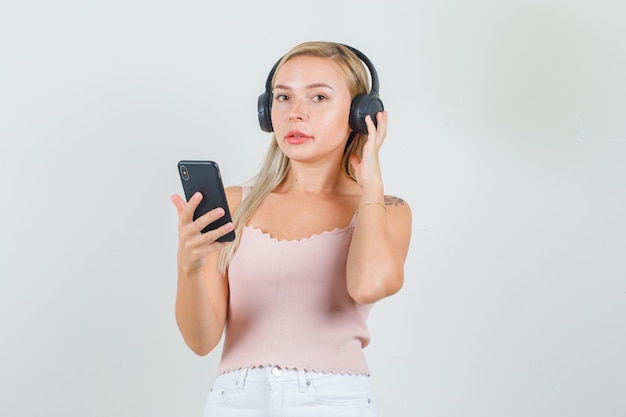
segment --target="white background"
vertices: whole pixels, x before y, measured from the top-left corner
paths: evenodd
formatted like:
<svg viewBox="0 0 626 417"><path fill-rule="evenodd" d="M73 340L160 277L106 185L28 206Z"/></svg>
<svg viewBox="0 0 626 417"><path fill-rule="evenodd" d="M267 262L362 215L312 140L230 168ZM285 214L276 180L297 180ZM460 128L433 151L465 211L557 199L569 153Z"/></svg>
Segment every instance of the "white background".
<svg viewBox="0 0 626 417"><path fill-rule="evenodd" d="M141 1L2 1L0 8L0 257L0 416L200 416L219 358L219 351L197 358L184 344L174 322L176 214L168 196L181 192L175 164L180 159L213 159L219 162L226 185L242 184L256 173L270 138L257 127L256 101L271 65L287 50L303 40L341 41L361 49L376 65L391 126L382 155L386 192L404 198L414 210L413 238L406 266L406 283L400 293L379 303L369 316L373 342L366 350L381 408L385 417L422 416L435 417L626 416L626 33L623 1L493 0L387 1Z"/></svg>

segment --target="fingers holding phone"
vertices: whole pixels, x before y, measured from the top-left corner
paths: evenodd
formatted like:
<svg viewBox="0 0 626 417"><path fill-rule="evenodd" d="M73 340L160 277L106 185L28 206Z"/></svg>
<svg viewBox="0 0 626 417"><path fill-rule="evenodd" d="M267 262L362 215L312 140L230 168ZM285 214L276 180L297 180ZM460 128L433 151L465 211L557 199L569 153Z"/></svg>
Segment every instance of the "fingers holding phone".
<svg viewBox="0 0 626 417"><path fill-rule="evenodd" d="M179 195L172 195L171 199L177 209L179 216L179 226L185 225L200 233L206 233L211 231L210 225L227 215L227 211L222 207L217 207L198 217L194 215L198 211L198 206L201 202L203 198L202 193L198 192L192 196L189 202L185 202ZM218 238L222 238L234 229L231 220L219 226L211 230L220 232Z"/></svg>
<svg viewBox="0 0 626 417"><path fill-rule="evenodd" d="M194 233L203 233L210 241L213 236L217 235L216 240L225 243L229 243L228 233L234 230L233 224L227 211L228 207L225 208L220 206L213 208L201 215L197 215L199 206L204 198L200 192L196 192L183 210L182 214L183 220L187 224L191 223L191 228ZM219 220L225 219L226 223Z"/></svg>
<svg viewBox="0 0 626 417"><path fill-rule="evenodd" d="M224 214L202 229L202 233L206 233L210 230L215 229L232 221L218 165L213 161L179 161L178 168L185 195L189 202L193 201L195 204L192 218L195 220L217 208L223 208ZM234 240L235 234L232 230L217 239L221 242L229 242Z"/></svg>
<svg viewBox="0 0 626 417"><path fill-rule="evenodd" d="M233 231L234 227L232 222L228 222L212 229L208 227L224 217L226 213L224 209L220 207L213 209L194 220L194 213L202 200L201 192L196 194L189 202L185 202L179 195L173 195L171 199L176 207L179 217L179 246L178 255L179 261L189 268L200 269L204 263L207 255L222 248L230 242L218 241L224 236Z"/></svg>
<svg viewBox="0 0 626 417"><path fill-rule="evenodd" d="M234 228L218 166L214 161L187 161L178 162L178 170L187 201L177 195L172 196L172 200L177 209L179 217L179 260L188 265L201 266L208 254L222 248L228 243L235 239Z"/></svg>

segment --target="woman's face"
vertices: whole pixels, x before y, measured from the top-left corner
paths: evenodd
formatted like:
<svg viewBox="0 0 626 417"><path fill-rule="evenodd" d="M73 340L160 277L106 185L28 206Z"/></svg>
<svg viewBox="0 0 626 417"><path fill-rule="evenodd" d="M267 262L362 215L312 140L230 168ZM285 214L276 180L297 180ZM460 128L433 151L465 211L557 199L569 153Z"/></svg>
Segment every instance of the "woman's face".
<svg viewBox="0 0 626 417"><path fill-rule="evenodd" d="M350 132L349 121L349 113L351 102L351 97L346 78L337 63L329 59L309 56L298 56L287 61L276 73L271 114L274 131L279 146L290 159L297 161L310 162L322 159L331 155L335 157L342 155Z"/></svg>

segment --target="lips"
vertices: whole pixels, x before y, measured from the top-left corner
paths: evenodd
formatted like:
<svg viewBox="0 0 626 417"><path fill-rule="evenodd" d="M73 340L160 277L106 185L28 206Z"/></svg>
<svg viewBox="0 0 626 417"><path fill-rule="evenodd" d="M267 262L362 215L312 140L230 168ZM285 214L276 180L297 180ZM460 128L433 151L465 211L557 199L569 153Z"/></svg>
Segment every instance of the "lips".
<svg viewBox="0 0 626 417"><path fill-rule="evenodd" d="M303 143L311 139L313 137L302 132L294 130L288 132L285 136L285 141L291 144L298 144Z"/></svg>

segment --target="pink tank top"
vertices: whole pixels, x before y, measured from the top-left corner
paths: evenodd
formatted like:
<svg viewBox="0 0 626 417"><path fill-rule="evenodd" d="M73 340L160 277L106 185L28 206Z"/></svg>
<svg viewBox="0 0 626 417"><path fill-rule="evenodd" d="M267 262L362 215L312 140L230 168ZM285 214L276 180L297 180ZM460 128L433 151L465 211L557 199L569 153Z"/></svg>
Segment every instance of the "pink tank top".
<svg viewBox="0 0 626 417"><path fill-rule="evenodd" d="M366 322L372 305L359 305L348 295L346 280L346 260L353 229L352 225L298 240L277 240L256 228L244 227L238 248L229 267L230 296L225 339L218 373L244 368L276 365L280 367L322 372L360 374L369 374L363 350L369 343L370 337ZM244 189L244 197L250 189Z"/></svg>

